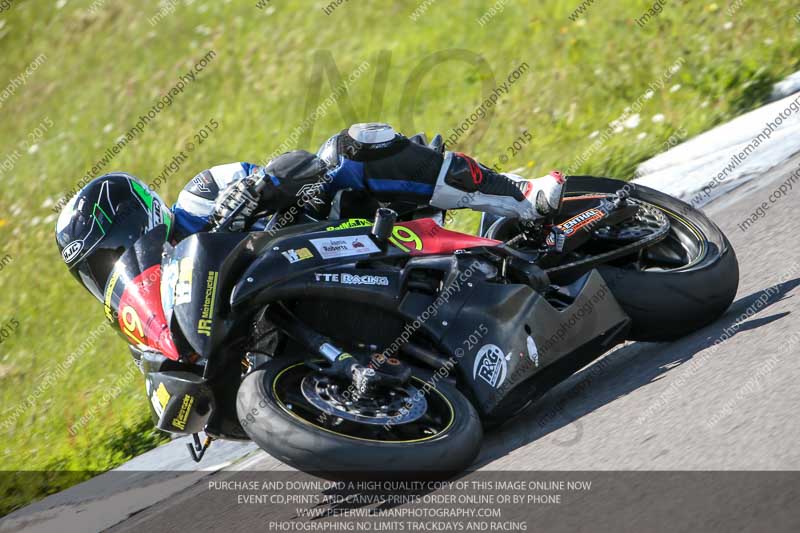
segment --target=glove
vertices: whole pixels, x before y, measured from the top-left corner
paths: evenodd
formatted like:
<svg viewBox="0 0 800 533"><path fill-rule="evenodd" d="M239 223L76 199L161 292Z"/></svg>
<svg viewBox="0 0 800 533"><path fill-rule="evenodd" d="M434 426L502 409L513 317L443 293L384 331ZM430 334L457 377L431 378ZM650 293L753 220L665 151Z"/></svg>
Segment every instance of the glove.
<svg viewBox="0 0 800 533"><path fill-rule="evenodd" d="M233 219L228 226L228 231L235 232L243 231L248 221L258 208L259 202L259 198L251 192L252 188L252 181L250 176L230 184L221 192L216 201L212 217L215 223L218 224L227 218L236 209L243 204L243 206Z"/></svg>
<svg viewBox="0 0 800 533"><path fill-rule="evenodd" d="M315 155L304 151L298 150L280 155L268 163L264 170L280 183L277 187L270 184L262 194L261 206L266 207L273 211L280 211L295 206L299 208L307 208L317 211L323 211L328 203L325 198L324 191L324 185L330 181L326 175L328 168L325 162Z"/></svg>

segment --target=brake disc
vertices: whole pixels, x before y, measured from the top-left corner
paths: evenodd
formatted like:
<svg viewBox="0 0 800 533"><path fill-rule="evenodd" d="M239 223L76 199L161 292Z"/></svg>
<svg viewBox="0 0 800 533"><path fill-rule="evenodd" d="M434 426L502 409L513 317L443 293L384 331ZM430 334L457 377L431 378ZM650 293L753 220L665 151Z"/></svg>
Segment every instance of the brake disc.
<svg viewBox="0 0 800 533"><path fill-rule="evenodd" d="M661 211L651 206L640 205L637 214L631 219L612 226L601 227L593 232L594 237L601 240L630 243L638 241L652 235L660 232L664 226L665 217Z"/></svg>
<svg viewBox="0 0 800 533"><path fill-rule="evenodd" d="M301 389L303 395L309 403L327 415L362 424L383 425L390 424L395 425L413 422L421 418L427 412L427 402L423 393L414 386L409 385L383 390L381 396L353 399L353 390L334 381L328 377L310 373L302 380Z"/></svg>

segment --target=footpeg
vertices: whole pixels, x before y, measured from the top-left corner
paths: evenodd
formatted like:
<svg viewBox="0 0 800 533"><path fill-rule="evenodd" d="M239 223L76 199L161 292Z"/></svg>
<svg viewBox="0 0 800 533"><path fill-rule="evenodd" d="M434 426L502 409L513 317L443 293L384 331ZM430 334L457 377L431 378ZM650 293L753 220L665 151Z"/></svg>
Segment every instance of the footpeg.
<svg viewBox="0 0 800 533"><path fill-rule="evenodd" d="M201 462L206 452L214 440L208 435L202 445L198 433L192 434L193 439L193 443L186 443L193 460L197 463Z"/></svg>

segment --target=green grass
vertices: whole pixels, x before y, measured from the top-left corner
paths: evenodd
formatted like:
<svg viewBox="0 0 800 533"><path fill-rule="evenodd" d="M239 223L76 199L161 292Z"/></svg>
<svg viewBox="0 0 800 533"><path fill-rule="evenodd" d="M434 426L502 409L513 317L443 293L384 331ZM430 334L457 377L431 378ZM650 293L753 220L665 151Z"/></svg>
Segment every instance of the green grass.
<svg viewBox="0 0 800 533"><path fill-rule="evenodd" d="M0 327L13 318L20 326L0 346L0 458L3 470L44 470L99 471L112 467L161 441L150 431L141 378L125 379L130 359L123 341L108 329L46 387L38 388L102 322L101 307L75 283L61 262L53 240L54 215L50 209L126 131L210 49L217 53L210 65L109 166L153 179L212 117L221 127L193 152L159 192L171 203L186 180L213 164L243 160L258 162L278 147L332 90L327 72L322 76L319 100L306 101L321 50L330 50L344 78L366 60L372 67L349 88L349 99L342 98L301 137L302 148L312 148L352 121L383 120L408 133L413 128L448 135L481 101L483 88L503 79L523 61L531 67L499 102L490 124L482 124L457 147L493 165L525 129L533 133L533 142L504 165L509 169L524 167L529 177L572 165L595 141L589 137L622 115L672 63L683 57L683 68L641 105L639 126L619 132L574 171L629 178L637 163L660 151L663 142L678 129L694 135L762 103L772 82L798 69L800 25L787 14L796 12L793 1L748 2L732 17L725 3L668 2L662 14L641 29L633 22L652 2L598 1L575 24L567 18L579 1L511 2L483 28L476 22L494 2L433 2L416 23L408 17L420 4L412 1L345 3L327 17L320 2L270 1L268 10L257 9L255 0L178 2L174 13L152 28L148 21L160 9L156 1L98 0L96 13L89 13L90 0L39 2L20 0L0 16L0 90L41 53L47 60L0 108L0 165L42 121L53 122L31 152L21 149L11 169L0 172L0 258L12 257L0 270ZM415 69L436 51L463 49L483 57L483 69L457 59L444 62L419 74L420 89L412 112L401 112L405 85ZM0 512L46 493L43 482L22 488L7 488ZM48 480L50 490L61 488L89 474L77 474ZM376 71L386 75L384 99L373 99ZM74 436L68 429L89 412L94 414ZM106 402L103 395L116 383L121 393ZM28 405L8 424L3 424L19 404ZM459 227L468 228L474 217L462 217Z"/></svg>

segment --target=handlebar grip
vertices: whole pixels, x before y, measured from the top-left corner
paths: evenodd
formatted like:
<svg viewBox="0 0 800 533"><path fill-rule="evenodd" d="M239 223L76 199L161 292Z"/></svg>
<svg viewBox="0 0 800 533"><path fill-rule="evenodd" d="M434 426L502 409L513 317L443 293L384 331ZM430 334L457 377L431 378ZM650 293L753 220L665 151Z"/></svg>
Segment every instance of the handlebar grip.
<svg viewBox="0 0 800 533"><path fill-rule="evenodd" d="M252 191L258 196L266 187L269 181L269 176L264 169L260 169L257 174L252 186ZM235 217L244 206L244 202L233 210L228 216L228 217L218 223L215 227L209 231L213 233L225 231Z"/></svg>

